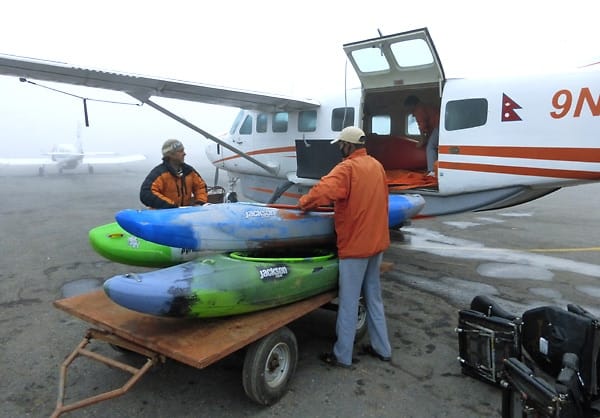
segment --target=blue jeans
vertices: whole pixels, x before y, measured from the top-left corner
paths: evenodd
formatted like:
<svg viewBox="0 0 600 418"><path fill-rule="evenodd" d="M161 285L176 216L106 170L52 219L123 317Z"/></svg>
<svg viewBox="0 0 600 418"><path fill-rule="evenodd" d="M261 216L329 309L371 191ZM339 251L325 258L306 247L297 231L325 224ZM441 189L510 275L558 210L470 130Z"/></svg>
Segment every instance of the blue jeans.
<svg viewBox="0 0 600 418"><path fill-rule="evenodd" d="M426 148L427 168L429 172L435 171L435 162L437 161L438 157L439 132L439 128L435 128L431 133L427 143Z"/></svg>
<svg viewBox="0 0 600 418"><path fill-rule="evenodd" d="M389 340L381 292L380 279L380 267L383 256L382 252L367 258L347 258L339 260L339 303L336 326L337 339L333 348L333 352L338 362L348 365L352 364L352 356L357 324L359 299L362 291L367 311L367 322L368 332L371 344L375 351L385 357L391 357L391 347Z"/></svg>

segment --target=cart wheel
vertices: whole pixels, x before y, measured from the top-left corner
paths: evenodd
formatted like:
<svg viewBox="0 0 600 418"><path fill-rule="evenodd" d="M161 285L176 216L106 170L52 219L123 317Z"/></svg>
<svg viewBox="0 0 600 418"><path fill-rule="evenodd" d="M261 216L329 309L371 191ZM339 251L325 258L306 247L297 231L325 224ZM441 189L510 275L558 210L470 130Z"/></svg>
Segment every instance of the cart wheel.
<svg viewBox="0 0 600 418"><path fill-rule="evenodd" d="M296 368L298 357L298 351L296 337L288 327L283 327L262 338L249 346L245 357L243 369L243 384L246 395L258 404L269 405L279 400L285 393L289 382Z"/></svg>
<svg viewBox="0 0 600 418"><path fill-rule="evenodd" d="M361 296L359 300L357 321L355 339L355 344L359 342L367 333L367 323L366 319L367 311L366 306L364 301L364 297ZM337 298L333 301L323 306L324 309L332 310L337 311L339 306L339 302Z"/></svg>
<svg viewBox="0 0 600 418"><path fill-rule="evenodd" d="M359 301L358 311L358 315L356 331L355 338L355 343L360 341L367 333L367 319L366 321L367 311L363 296Z"/></svg>

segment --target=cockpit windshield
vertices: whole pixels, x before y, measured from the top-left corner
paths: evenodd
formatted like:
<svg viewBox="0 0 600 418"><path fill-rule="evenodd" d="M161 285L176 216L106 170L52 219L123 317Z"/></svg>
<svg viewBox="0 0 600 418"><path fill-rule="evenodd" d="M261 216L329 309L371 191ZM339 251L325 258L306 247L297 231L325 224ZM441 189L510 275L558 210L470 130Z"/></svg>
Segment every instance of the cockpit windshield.
<svg viewBox="0 0 600 418"><path fill-rule="evenodd" d="M244 110L240 110L235 119L229 131L229 132L232 136L236 131L243 118L245 112Z"/></svg>

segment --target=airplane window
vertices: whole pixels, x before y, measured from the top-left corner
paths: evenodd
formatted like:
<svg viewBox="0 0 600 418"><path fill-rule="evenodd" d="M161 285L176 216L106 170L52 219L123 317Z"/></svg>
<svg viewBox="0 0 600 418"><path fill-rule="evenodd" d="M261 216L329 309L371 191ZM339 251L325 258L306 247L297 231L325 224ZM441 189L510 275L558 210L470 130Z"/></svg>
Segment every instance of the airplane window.
<svg viewBox="0 0 600 418"><path fill-rule="evenodd" d="M244 113L245 113L244 110L240 110L240 111L237 115L231 127L229 132L230 134L234 134L243 117Z"/></svg>
<svg viewBox="0 0 600 418"><path fill-rule="evenodd" d="M239 130L239 134L243 135L247 135L252 134L252 119L253 121L252 115L247 115Z"/></svg>
<svg viewBox="0 0 600 418"><path fill-rule="evenodd" d="M259 114L257 117L256 130L257 132L262 133L267 132L267 124L268 118L267 114Z"/></svg>
<svg viewBox="0 0 600 418"><path fill-rule="evenodd" d="M371 132L376 134L385 135L389 135L391 131L391 119L389 115L379 115L371 117Z"/></svg>
<svg viewBox="0 0 600 418"><path fill-rule="evenodd" d="M430 49L427 43L422 39L413 39L411 40L398 42L391 45L390 48L398 65L401 67L410 67L428 65L434 62L434 60Z"/></svg>
<svg viewBox="0 0 600 418"><path fill-rule="evenodd" d="M342 108L336 108L332 110L331 127L332 131L337 132L348 126L352 126L354 123L354 107L344 107Z"/></svg>
<svg viewBox="0 0 600 418"><path fill-rule="evenodd" d="M352 56L360 71L365 73L389 70L389 65L385 57L380 48L370 48L360 49L352 51Z"/></svg>
<svg viewBox="0 0 600 418"><path fill-rule="evenodd" d="M471 128L484 125L487 121L488 109L488 103L486 99L480 98L478 99L471 99L450 101L446 104L445 117L445 129L449 131Z"/></svg>
<svg viewBox="0 0 600 418"><path fill-rule="evenodd" d="M314 132L316 129L317 114L316 110L311 110L309 111L300 111L298 121L298 132Z"/></svg>
<svg viewBox="0 0 600 418"><path fill-rule="evenodd" d="M272 128L274 133L275 132L287 132L288 128L288 113L286 112L278 112L273 115Z"/></svg>
<svg viewBox="0 0 600 418"><path fill-rule="evenodd" d="M407 129L406 134L411 135L417 135L417 136L421 134L416 119L412 114L408 114L406 123Z"/></svg>

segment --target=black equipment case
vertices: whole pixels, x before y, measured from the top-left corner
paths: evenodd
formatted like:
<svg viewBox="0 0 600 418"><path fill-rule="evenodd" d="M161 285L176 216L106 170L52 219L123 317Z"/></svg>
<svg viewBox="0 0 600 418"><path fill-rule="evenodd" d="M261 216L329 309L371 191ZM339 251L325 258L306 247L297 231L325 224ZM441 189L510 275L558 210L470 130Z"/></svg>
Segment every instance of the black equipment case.
<svg viewBox="0 0 600 418"><path fill-rule="evenodd" d="M581 387L577 372L577 357L572 353L568 353L565 358L571 357L571 361L567 360L557 380L552 383L540 376L536 376L532 370L516 358L510 358L505 361L505 374L503 382L502 407L502 418L542 417L563 418L582 418L591 416L588 411L584 411L582 401Z"/></svg>
<svg viewBox="0 0 600 418"><path fill-rule="evenodd" d="M457 331L458 335L459 355L458 359L461 365L461 369L464 374L495 384L500 384L504 370L504 360L513 357L520 359L521 355L521 347L520 330L521 322L520 318L504 310L486 296L476 296L471 303L471 308L459 311Z"/></svg>
<svg viewBox="0 0 600 418"><path fill-rule="evenodd" d="M566 310L553 306L545 306L532 309L522 313L522 343L523 349L532 360L545 372L554 377L558 375L562 367L562 360L565 353L575 353L579 360L579 369L584 393L588 399L593 399L598 395L599 391L598 355L600 350L600 323L597 318L579 306L569 304Z"/></svg>

